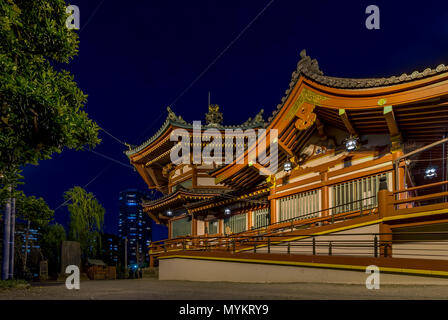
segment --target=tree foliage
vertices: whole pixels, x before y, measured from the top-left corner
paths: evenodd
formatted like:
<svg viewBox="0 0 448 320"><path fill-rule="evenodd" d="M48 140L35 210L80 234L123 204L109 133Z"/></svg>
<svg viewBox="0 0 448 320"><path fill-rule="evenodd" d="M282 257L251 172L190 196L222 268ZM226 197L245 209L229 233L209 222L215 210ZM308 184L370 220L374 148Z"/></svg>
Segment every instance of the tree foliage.
<svg viewBox="0 0 448 320"><path fill-rule="evenodd" d="M43 198L37 198L34 196L26 196L21 192L16 192L16 214L18 218L23 220L30 221L34 227L43 227L47 225L52 219L55 212L49 208L47 204Z"/></svg>
<svg viewBox="0 0 448 320"><path fill-rule="evenodd" d="M71 240L80 242L81 249L85 258L88 257L95 257L97 254L100 247L100 233L103 227L105 210L103 206L99 203L93 194L88 192L79 186L77 186L65 192L64 197L68 202L67 206L70 213L69 240Z"/></svg>
<svg viewBox="0 0 448 320"><path fill-rule="evenodd" d="M66 240L66 234L65 230L63 226L59 224L49 224L41 229L40 235L40 245L43 256L48 260L49 266L49 273L54 274L59 271L62 242Z"/></svg>
<svg viewBox="0 0 448 320"><path fill-rule="evenodd" d="M98 142L98 125L88 118L87 113L82 110L87 97L78 87L71 74L52 65L56 63L67 63L77 54L79 42L77 33L67 28L65 24L67 16L65 0L0 0L0 174L10 170L11 166L18 166L30 163L36 164L38 160L50 158L53 153L62 151L64 147L76 149L80 149L84 146L94 147Z"/></svg>

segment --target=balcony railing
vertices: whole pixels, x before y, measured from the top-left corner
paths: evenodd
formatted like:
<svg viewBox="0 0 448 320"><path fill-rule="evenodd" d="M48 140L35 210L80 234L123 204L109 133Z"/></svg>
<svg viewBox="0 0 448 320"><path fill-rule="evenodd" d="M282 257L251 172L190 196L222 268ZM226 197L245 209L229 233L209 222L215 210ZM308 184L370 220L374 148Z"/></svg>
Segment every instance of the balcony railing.
<svg viewBox="0 0 448 320"><path fill-rule="evenodd" d="M359 233L339 234L335 233L315 235L301 231L314 227L333 224L369 215L378 215L379 219L388 220L426 215L448 213L447 192L438 192L426 195L409 197L409 193L446 185L448 181L435 183L391 192L386 189L384 183L377 195L351 202L359 203L360 209L356 211L325 215L331 212L335 212L334 208L347 205L348 203L310 213L306 215L279 222L263 227L225 236L207 236L185 237L153 242L150 248L150 254L154 256L161 253L173 251L213 251L269 253L296 254L361 256L380 257L405 257L443 259L448 259L448 232L429 232ZM362 206L365 201L378 196L378 205ZM306 218L314 216L320 214L319 218Z"/></svg>

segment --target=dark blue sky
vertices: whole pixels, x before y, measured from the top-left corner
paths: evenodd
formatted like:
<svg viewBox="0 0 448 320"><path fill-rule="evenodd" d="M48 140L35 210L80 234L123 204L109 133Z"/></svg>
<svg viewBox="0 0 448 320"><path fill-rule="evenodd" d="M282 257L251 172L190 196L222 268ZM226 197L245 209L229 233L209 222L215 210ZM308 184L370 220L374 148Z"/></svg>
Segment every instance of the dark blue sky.
<svg viewBox="0 0 448 320"><path fill-rule="evenodd" d="M226 125L242 123L264 107L266 119L282 98L298 61L300 51L305 48L311 57L318 59L321 69L328 75L346 77L379 77L397 75L448 63L448 2L440 1L308 1L276 0L242 36L171 109L188 121L203 120L207 107L208 91L211 91L212 103L220 104ZM180 94L262 9L270 1L266 0L251 1L209 0L194 1L106 0L98 7L102 0L72 0L72 4L79 6L81 13L80 53L67 67L73 74L81 89L89 95L86 111L101 126L120 139L133 144L139 144L157 131L165 119L166 107ZM63 203L63 192L76 185L84 185L106 169L87 189L95 194L106 209L105 226L107 232L116 233L118 220L118 192L128 188L148 189L142 179L133 170L111 162L92 153L67 150L49 160L43 161L37 166L29 166L24 169L25 183L23 188L27 194L44 197L53 209ZM101 132L102 142L97 151L126 163L123 146ZM381 15L381 30L367 30L365 26L365 8L371 4L379 5ZM68 218L67 208L60 208L55 214L57 222L66 223Z"/></svg>

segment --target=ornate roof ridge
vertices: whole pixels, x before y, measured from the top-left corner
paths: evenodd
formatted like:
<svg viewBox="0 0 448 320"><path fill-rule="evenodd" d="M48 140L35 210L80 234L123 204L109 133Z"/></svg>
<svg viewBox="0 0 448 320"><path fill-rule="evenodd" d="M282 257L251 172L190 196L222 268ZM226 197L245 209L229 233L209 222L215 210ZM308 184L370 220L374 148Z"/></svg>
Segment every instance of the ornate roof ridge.
<svg viewBox="0 0 448 320"><path fill-rule="evenodd" d="M124 152L127 156L137 153L145 148L153 142L168 128L170 124L173 125L184 128L193 128L193 124L186 122L181 116L177 116L171 109L168 105L167 110L168 114L165 121L159 130L155 134L138 146L129 149ZM262 108L257 115L252 119L250 116L247 121L246 121L240 125L227 125L205 124L202 125L202 128L214 128L219 130L232 129L248 129L263 128L266 126L266 122L264 121L263 116L264 111Z"/></svg>
<svg viewBox="0 0 448 320"><path fill-rule="evenodd" d="M301 75L314 81L320 84L335 88L348 89L364 89L388 86L411 81L431 76L448 71L448 67L443 64L438 65L435 69L427 68L423 72L415 71L410 74L404 73L399 76L394 76L379 78L346 78L327 76L320 70L318 62L316 59L311 59L311 57L306 54L305 48L300 54L301 59L299 61L296 69L292 74L291 80L288 88L285 92L285 96L281 99L281 103L277 105L277 109L273 111L272 115L268 119L269 124L283 106L288 97Z"/></svg>

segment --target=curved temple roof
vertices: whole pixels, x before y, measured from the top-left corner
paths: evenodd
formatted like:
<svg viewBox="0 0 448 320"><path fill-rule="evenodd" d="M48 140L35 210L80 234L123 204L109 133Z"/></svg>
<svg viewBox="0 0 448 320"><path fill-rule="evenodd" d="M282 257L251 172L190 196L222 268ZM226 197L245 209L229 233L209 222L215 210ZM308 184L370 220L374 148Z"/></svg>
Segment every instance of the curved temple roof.
<svg viewBox="0 0 448 320"><path fill-rule="evenodd" d="M345 89L362 89L377 88L395 85L412 81L436 75L448 71L448 67L443 64L439 65L435 69L427 68L423 72L415 71L410 74L405 73L399 76L393 76L385 78L344 78L327 76L321 71L317 60L307 55L306 50L302 50L300 54L301 59L299 60L296 70L292 73L292 77L288 88L285 92L285 96L281 100L276 109L268 119L267 123L262 119L263 109L253 118L249 118L246 122L240 125L229 126L217 125L205 125L204 128L231 129L239 128L244 129L265 127L272 121L274 117L283 106L292 90L301 76L309 79L327 87ZM139 146L134 147L129 150L125 151L126 156L130 156L144 149L164 133L170 126L191 129L193 124L187 123L181 116L178 116L167 106L168 115L162 127L151 137Z"/></svg>
<svg viewBox="0 0 448 320"><path fill-rule="evenodd" d="M346 78L327 76L320 70L318 62L316 59L311 59L311 57L306 54L305 48L300 54L301 58L297 65L297 69L293 72L289 87L285 92L285 96L282 98L281 103L277 105L277 110L274 110L272 116L268 118L268 124L283 106L292 90L299 79L301 75L320 84L328 87L344 89L362 89L377 88L394 85L428 77L448 71L448 67L443 64L441 64L434 69L428 68L421 72L415 71L410 74L405 73L399 76L393 76L385 78Z"/></svg>
<svg viewBox="0 0 448 320"><path fill-rule="evenodd" d="M207 126L219 129L234 128L266 128L267 132L273 129L278 129L279 164L296 154L305 146L307 140L317 130L320 135L324 134L324 127L331 126L354 135L373 134L388 134L396 141L413 141L424 143L430 143L440 139L448 127L448 117L445 112L448 105L448 67L442 64L433 69L428 68L421 72L415 71L410 74L385 78L367 78L363 79L341 78L327 76L320 70L317 60L310 58L303 49L296 69L292 74L292 78L283 98L265 124L260 112L254 119L250 119L240 126L223 126L217 123ZM233 188L238 188L261 180L258 171L264 166L250 166L232 163L218 168L211 173L217 180ZM192 125L187 123L168 108L168 117L161 129L151 138L140 146L126 152L128 156L137 159L142 166L150 163L145 158L146 164L140 159L148 146L165 134L165 140L170 129L178 127L191 129ZM162 151L166 152L167 144ZM217 119L223 120L218 115Z"/></svg>
<svg viewBox="0 0 448 320"><path fill-rule="evenodd" d="M193 124L186 122L181 116L177 116L171 109L170 107L167 107L168 114L166 119L164 123L160 129L150 138L139 146L134 147L129 150L125 151L126 156L130 156L144 149L148 146L164 133L170 126L175 127L189 129L193 129ZM219 130L232 129L250 129L263 128L266 124L263 118L264 109L261 109L257 115L253 118L254 119L250 118L245 122L240 125L230 125L212 124L208 124L202 125L202 129L214 128Z"/></svg>

